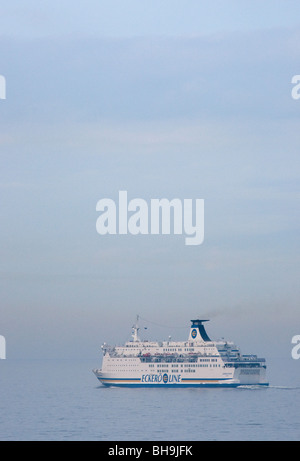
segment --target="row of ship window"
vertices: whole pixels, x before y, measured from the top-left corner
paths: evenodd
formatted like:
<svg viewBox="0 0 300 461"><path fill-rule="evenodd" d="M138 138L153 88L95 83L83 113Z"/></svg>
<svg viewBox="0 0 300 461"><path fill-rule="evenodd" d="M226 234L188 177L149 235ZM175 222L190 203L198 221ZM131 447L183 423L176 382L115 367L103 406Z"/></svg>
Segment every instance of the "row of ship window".
<svg viewBox="0 0 300 461"><path fill-rule="evenodd" d="M217 359L215 358L199 358L198 361L201 362L217 362ZM114 361L123 361L121 362L128 361L135 361L138 359L134 358L117 358L115 359L111 359ZM164 364L159 364L156 366L164 366ZM172 366L179 366L176 364L172 364Z"/></svg>
<svg viewBox="0 0 300 461"><path fill-rule="evenodd" d="M185 364L180 366L188 369L192 369L196 367L220 367L220 364L215 364L217 363L211 364L204 364L200 363L202 364ZM158 364L157 367L159 369L164 370L162 369L167 369L169 368L168 365ZM178 368L179 366L178 364L173 364L171 365L173 369ZM150 369L151 368L153 368L156 366L153 364L149 364Z"/></svg>
<svg viewBox="0 0 300 461"><path fill-rule="evenodd" d="M195 368L198 367L219 367L222 365L218 364L197 364L193 365L184 365L184 371L187 372L196 372ZM135 365L128 366L124 367L124 365L118 364L109 364L108 363L107 368L114 368L112 369L118 368L122 368L122 366L124 371L125 371L132 368L137 368L137 366ZM159 372L163 372L168 370L168 366L162 366L156 370ZM172 367L172 371L175 372L180 370L176 366ZM154 368L155 366L156 365L150 364L149 365L150 368Z"/></svg>

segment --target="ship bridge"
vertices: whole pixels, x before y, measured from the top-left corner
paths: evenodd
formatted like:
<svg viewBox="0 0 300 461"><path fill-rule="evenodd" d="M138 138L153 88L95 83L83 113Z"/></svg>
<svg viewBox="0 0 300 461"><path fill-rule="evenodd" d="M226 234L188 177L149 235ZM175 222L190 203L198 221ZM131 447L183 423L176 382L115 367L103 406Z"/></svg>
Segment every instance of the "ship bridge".
<svg viewBox="0 0 300 461"><path fill-rule="evenodd" d="M196 320L191 320L191 326L189 336L189 341L194 341L194 342L198 341L203 342L210 342L211 340L207 334L204 326L203 323L208 321L210 320L198 319L194 319Z"/></svg>

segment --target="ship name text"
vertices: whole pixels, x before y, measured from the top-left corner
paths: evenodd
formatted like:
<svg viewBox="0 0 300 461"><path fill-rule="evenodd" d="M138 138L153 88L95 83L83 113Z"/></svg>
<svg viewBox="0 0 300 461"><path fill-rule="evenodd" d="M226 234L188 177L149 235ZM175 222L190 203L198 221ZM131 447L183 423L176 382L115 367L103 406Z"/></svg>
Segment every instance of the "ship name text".
<svg viewBox="0 0 300 461"><path fill-rule="evenodd" d="M174 375L176 374L169 374L165 373L163 374L150 374L142 375L142 377L141 382L150 383L158 383L162 382L166 384L167 383L172 383L181 382L181 376L180 374Z"/></svg>

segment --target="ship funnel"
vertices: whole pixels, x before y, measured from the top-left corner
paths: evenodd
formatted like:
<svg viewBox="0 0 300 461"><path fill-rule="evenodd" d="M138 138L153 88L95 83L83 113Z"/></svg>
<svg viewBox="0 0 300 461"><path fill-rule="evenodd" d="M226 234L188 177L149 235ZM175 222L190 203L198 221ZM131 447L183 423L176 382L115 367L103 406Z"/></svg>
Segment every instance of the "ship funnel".
<svg viewBox="0 0 300 461"><path fill-rule="evenodd" d="M189 337L189 341L202 341L206 342L211 341L211 340L207 334L203 324L203 322L207 322L208 320L195 319L190 321L192 322Z"/></svg>

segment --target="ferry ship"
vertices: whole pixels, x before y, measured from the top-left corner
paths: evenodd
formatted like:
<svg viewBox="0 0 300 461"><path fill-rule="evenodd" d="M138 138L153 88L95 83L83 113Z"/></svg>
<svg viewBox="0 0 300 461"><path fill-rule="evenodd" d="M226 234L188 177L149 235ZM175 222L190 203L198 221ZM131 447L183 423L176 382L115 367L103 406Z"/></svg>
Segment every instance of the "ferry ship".
<svg viewBox="0 0 300 461"><path fill-rule="evenodd" d="M269 386L266 377L266 363L264 358L259 358L255 355L241 355L239 348L232 342L223 340L213 341L209 337L203 324L209 320L196 319L191 321L190 331L187 341L171 341L170 336L168 341L148 341L139 339L139 328L137 322L132 328L132 340L127 342L122 346L110 346L105 343L101 346L103 353L102 368L92 370L103 386L134 387L234 387L249 385Z"/></svg>

